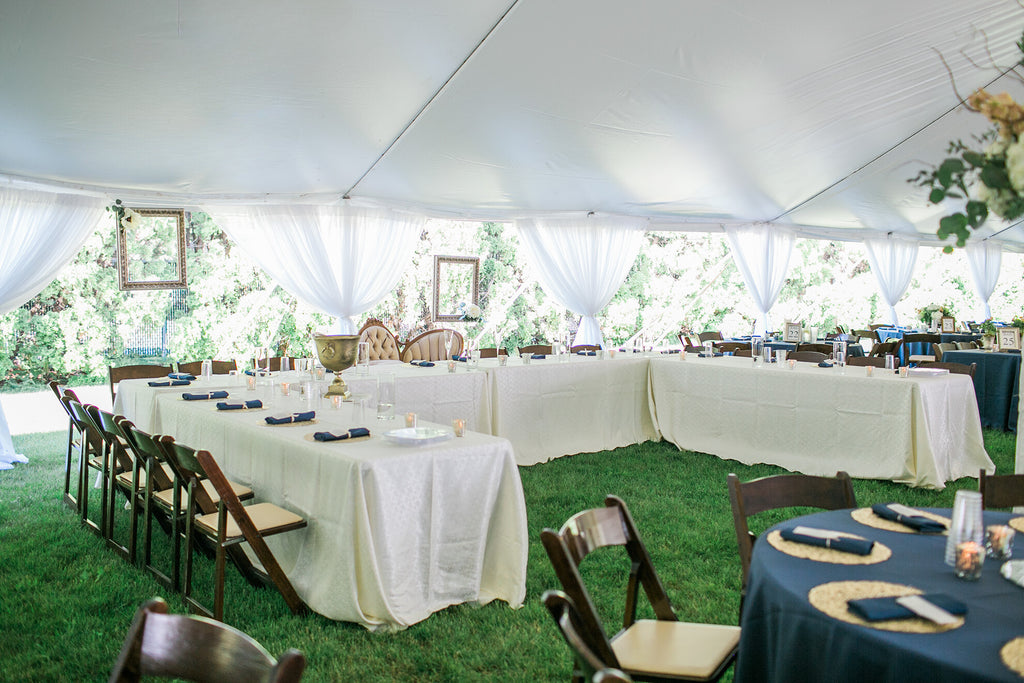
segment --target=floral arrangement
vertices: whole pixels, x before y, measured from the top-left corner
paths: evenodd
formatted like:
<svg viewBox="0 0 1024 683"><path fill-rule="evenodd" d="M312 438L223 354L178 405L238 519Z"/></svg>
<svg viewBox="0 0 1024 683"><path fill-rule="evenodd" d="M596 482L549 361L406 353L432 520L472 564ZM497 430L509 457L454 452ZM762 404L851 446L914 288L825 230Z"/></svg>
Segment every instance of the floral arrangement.
<svg viewBox="0 0 1024 683"><path fill-rule="evenodd" d="M1010 323L1011 326L1019 329L1022 331L1022 335L1024 335L1024 317L1018 316L1014 316Z"/></svg>
<svg viewBox="0 0 1024 683"><path fill-rule="evenodd" d="M929 189L929 203L939 204L949 198L966 201L963 209L941 218L936 235L943 240L953 237L958 247L964 247L972 229L978 230L992 213L1010 222L1024 215L1024 107L1004 92L994 96L981 88L962 101L968 110L984 115L994 126L984 134L974 138L976 149L958 140L950 142L947 151L948 157L937 166L922 171L908 182ZM1024 36L1017 43L1018 50L1024 55ZM954 246L946 245L944 251L951 254ZM1024 57L1016 63L1024 66Z"/></svg>
<svg viewBox="0 0 1024 683"><path fill-rule="evenodd" d="M932 304L917 310L919 320L926 325L931 326L933 321L933 317L938 314L942 317L952 317L951 309L945 305Z"/></svg>
<svg viewBox="0 0 1024 683"><path fill-rule="evenodd" d="M990 318L982 322L980 327L983 335L990 336L995 336L996 332L996 327L992 319Z"/></svg>
<svg viewBox="0 0 1024 683"><path fill-rule="evenodd" d="M463 302L458 305L458 310L460 314L460 320L466 322L477 322L482 320L482 311L479 306Z"/></svg>
<svg viewBox="0 0 1024 683"><path fill-rule="evenodd" d="M109 211L113 212L118 226L128 229L136 227L142 218L140 214L128 207L124 206L121 200L117 198L114 205L107 207Z"/></svg>

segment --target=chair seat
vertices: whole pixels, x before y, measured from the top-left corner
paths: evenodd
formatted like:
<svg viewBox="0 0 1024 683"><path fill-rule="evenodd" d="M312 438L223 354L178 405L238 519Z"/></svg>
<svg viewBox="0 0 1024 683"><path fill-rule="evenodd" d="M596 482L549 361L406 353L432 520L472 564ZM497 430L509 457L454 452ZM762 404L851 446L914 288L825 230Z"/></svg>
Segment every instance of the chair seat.
<svg viewBox="0 0 1024 683"><path fill-rule="evenodd" d="M173 502L173 487L163 490L154 492L153 495L157 502L166 509L171 509ZM251 488L245 486L234 482L229 482L237 497L241 500L245 500L253 498L254 494ZM207 492L213 503L218 503L220 499L219 494L209 480L203 480L199 483Z"/></svg>
<svg viewBox="0 0 1024 683"><path fill-rule="evenodd" d="M261 535L265 536L299 527L305 526L306 522L302 517L271 503L260 503L245 507L246 512ZM218 526L218 512L195 517L195 522L198 527L212 536L216 537ZM234 539L242 537L242 532L234 518L228 514L226 529L226 539Z"/></svg>
<svg viewBox="0 0 1024 683"><path fill-rule="evenodd" d="M132 483L133 475L130 470L119 473L116 478L118 482L123 488L128 489L132 488ZM139 481L137 482L136 489L140 491L144 490L146 483L144 471L140 471ZM173 470L165 463L161 463L161 467L164 471L169 479L173 479L174 475ZM158 492L154 491L155 496ZM167 507L171 506L168 502Z"/></svg>
<svg viewBox="0 0 1024 683"><path fill-rule="evenodd" d="M933 355L916 354L912 355L908 358L908 362L934 362L937 358Z"/></svg>
<svg viewBox="0 0 1024 683"><path fill-rule="evenodd" d="M736 626L657 620L639 620L612 641L612 648L623 670L629 673L678 675L694 678L712 678L723 663L738 646L741 629Z"/></svg>

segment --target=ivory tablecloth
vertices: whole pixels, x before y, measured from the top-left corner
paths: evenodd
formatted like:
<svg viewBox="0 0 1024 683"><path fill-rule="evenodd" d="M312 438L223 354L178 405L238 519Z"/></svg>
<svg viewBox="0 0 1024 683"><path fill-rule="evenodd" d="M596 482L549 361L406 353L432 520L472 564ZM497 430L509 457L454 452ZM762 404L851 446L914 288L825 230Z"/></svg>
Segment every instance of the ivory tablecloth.
<svg viewBox="0 0 1024 683"><path fill-rule="evenodd" d="M970 378L963 375L900 378L877 370L868 378L864 367L822 368L810 363L796 363L796 367L756 364L745 358L696 359L692 353L687 360L651 359L650 382L656 424L664 438L682 449L708 453L747 464L770 463L803 473L830 476L843 469L853 477L890 480L920 487L942 489L946 482L965 476L976 477L981 468L993 473L994 466L984 448L978 410Z"/></svg>
<svg viewBox="0 0 1024 683"><path fill-rule="evenodd" d="M491 377L493 396L493 433L512 441L518 465L532 465L566 455L606 450L659 438L652 421L647 389L648 357L620 355L613 359L575 356L561 363L553 357L523 365L519 359L510 359L506 367L499 367L496 360L480 361Z"/></svg>
<svg viewBox="0 0 1024 683"><path fill-rule="evenodd" d="M379 424L371 411L363 424L353 424L351 407L318 410L317 423L272 427L265 425L264 416L302 409L301 400L278 400L272 410L218 412L211 401L187 402L180 399L181 390L151 390L143 384L118 393L125 415L133 420L132 406L148 407L160 431L183 443L210 451L233 480L254 487L258 501L271 501L307 518L309 528L268 538L269 544L295 588L311 608L327 617L374 627L399 628L412 624L451 604L502 599L517 607L523 603L528 542L524 497L512 449L508 440L471 432L466 437L423 447L396 446L380 438L385 430L405 425L398 420ZM315 431L347 428L367 425L374 433L373 439L352 443L320 443L308 440ZM246 393L232 391L232 400ZM148 394L146 402L136 394Z"/></svg>

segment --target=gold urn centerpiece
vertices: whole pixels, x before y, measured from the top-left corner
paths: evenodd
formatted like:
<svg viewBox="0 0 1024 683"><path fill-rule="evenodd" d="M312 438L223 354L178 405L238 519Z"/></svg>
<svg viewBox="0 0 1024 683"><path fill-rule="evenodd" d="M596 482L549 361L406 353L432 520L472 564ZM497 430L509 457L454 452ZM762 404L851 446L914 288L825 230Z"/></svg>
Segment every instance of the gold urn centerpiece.
<svg viewBox="0 0 1024 683"><path fill-rule="evenodd" d="M333 372L335 377L326 394L330 396L341 396L347 400L351 395L346 384L341 375L342 371L354 365L357 359L360 335L314 335L314 341L319 360L324 367Z"/></svg>

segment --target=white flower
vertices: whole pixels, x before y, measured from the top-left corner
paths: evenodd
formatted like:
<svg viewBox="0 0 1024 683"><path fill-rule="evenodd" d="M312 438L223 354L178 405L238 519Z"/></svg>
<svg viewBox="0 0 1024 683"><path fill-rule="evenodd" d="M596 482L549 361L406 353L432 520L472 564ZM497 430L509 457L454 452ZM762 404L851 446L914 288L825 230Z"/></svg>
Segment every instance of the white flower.
<svg viewBox="0 0 1024 683"><path fill-rule="evenodd" d="M1018 192L1024 191L1024 142L1019 141L1015 141L1006 148L1006 165L1011 185Z"/></svg>
<svg viewBox="0 0 1024 683"><path fill-rule="evenodd" d="M480 307L476 305L471 304L467 306L466 313L467 318L480 318L482 314Z"/></svg>
<svg viewBox="0 0 1024 683"><path fill-rule="evenodd" d="M121 225L126 228L131 228L140 223L141 215L129 208L125 208L123 216L121 220Z"/></svg>

